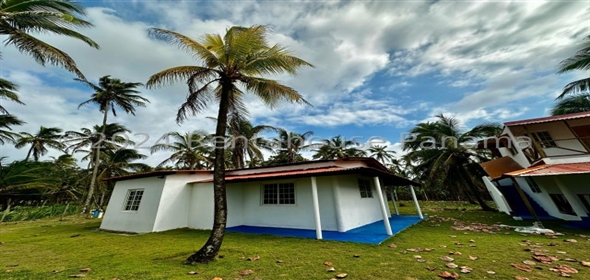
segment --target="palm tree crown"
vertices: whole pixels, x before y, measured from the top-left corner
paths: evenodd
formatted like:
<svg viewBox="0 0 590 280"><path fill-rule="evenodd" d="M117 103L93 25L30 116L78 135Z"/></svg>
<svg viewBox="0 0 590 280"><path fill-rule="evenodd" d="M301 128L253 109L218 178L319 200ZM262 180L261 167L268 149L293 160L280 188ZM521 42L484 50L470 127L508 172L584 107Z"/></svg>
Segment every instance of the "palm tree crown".
<svg viewBox="0 0 590 280"><path fill-rule="evenodd" d="M19 87L17 85L7 80L0 78L0 99L10 100L19 104L25 105L24 104L24 103L20 101L20 100L16 91ZM8 112L0 103L0 113L3 114L8 114Z"/></svg>
<svg viewBox="0 0 590 280"><path fill-rule="evenodd" d="M483 151L474 150L470 145L474 145L474 140L497 135L502 128L497 124L485 124L479 125L468 131L462 133L458 120L442 115L437 115L437 121L417 124L410 132L415 138L407 139L403 148L410 151L404 158L406 162L414 164L413 170L424 183L426 188L435 188L439 186L445 186L453 193L465 195L469 198L475 198L485 210L490 210L481 197L483 187L480 179L485 173L478 163L488 159L488 154Z"/></svg>
<svg viewBox="0 0 590 280"><path fill-rule="evenodd" d="M65 145L61 142L62 134L61 136L62 129L54 127L50 127L48 128L41 126L39 130L35 135L25 132L21 132L20 139L17 140L15 147L20 149L21 148L28 145L32 145L31 146L24 161L27 161L32 154L35 161L38 161L40 157L44 155L48 152L47 147L48 147L60 150L65 150Z"/></svg>
<svg viewBox="0 0 590 280"><path fill-rule="evenodd" d="M559 74L575 70L581 70L590 71L590 35L585 37L580 50L573 56L567 59L563 60L560 64ZM590 92L590 76L570 83L565 86L561 94L558 99L564 98L563 97L568 94Z"/></svg>
<svg viewBox="0 0 590 280"><path fill-rule="evenodd" d="M42 65L48 63L61 66L83 79L83 75L77 67L75 62L68 54L30 35L29 32L42 32L68 36L82 41L86 43L90 46L98 49L98 44L93 41L89 38L71 29L79 27L89 27L93 25L75 15L85 15L83 7L79 4L68 0L2 0L0 3L0 35L7 35L8 37L5 41L5 45L14 45L18 50L31 56Z"/></svg>
<svg viewBox="0 0 590 280"><path fill-rule="evenodd" d="M552 116L574 113L590 111L590 94L577 94L577 95L566 97L558 101L552 109L551 114Z"/></svg>
<svg viewBox="0 0 590 280"><path fill-rule="evenodd" d="M215 135L216 139L222 139L226 136L228 113L245 115L247 111L242 99L245 93L249 92L259 97L266 104L273 108L280 100L309 104L297 91L274 80L266 79L260 76L286 73L295 74L301 66L311 66L311 64L292 55L288 49L279 45L270 46L265 38L269 28L265 26L239 27L235 26L228 29L224 36L216 34L207 34L199 40L194 40L176 32L158 28L150 28L149 33L157 38L170 42L189 52L201 60L201 66L180 66L167 69L153 75L148 80L147 87L151 88L181 81L187 82L189 92L186 101L180 106L176 118L177 122L181 122L191 115L201 112L213 99L219 105ZM225 186L225 141L215 141L214 177L214 205L215 211L213 228L209 239L204 246L187 260L189 263L210 261L217 255L223 239L227 217L227 206Z"/></svg>

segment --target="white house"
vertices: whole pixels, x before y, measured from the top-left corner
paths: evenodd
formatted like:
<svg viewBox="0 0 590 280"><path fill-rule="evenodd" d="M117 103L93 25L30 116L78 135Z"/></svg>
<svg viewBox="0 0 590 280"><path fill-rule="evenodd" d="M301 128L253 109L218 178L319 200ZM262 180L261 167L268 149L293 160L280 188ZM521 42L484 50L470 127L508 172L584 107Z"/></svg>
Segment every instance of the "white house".
<svg viewBox="0 0 590 280"><path fill-rule="evenodd" d="M417 184L409 180L396 176L373 158L352 158L347 159L315 161L278 166L231 170L226 171L226 181L228 212L227 227L244 225L249 226L272 227L315 230L317 239L322 239L322 230L342 232L382 220L387 233L392 235L385 186L412 186ZM168 230L178 228L211 229L213 222L213 178L212 171L206 170L180 171L161 171L111 178L116 183L100 228L107 230L142 233Z"/></svg>
<svg viewBox="0 0 590 280"><path fill-rule="evenodd" d="M560 219L574 222L576 226L590 227L590 112L585 112L556 116L516 121L505 123L501 135L493 139L480 143L493 152L504 157L481 164L488 174L483 180L500 210L513 215L516 218Z"/></svg>

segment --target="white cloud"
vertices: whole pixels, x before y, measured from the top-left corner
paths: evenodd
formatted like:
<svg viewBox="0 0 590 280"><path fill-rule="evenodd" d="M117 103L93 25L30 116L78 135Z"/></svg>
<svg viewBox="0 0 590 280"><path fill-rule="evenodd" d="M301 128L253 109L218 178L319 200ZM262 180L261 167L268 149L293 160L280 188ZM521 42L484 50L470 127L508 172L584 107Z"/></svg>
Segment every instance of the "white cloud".
<svg viewBox="0 0 590 280"><path fill-rule="evenodd" d="M302 69L300 75L274 77L299 91L314 107L284 103L271 110L254 97L248 96L245 100L254 122L263 121L273 125L305 131L305 125L338 127L351 124L361 133L366 126L383 126L398 134L414 124L414 119L425 119L437 113L451 113L464 122L508 120L541 110L533 105L540 100L553 99L567 80L580 74L557 76L553 74L559 61L573 54L577 49L576 43L588 33L588 6L583 2L472 2L438 1L432 3L415 1L398 2L392 1L265 2L243 1L221 2L201 1L136 1L132 3L112 1L103 4L112 8L89 8L88 17L96 28L80 30L102 46L98 51L72 39L44 34L39 37L69 53L90 80L95 81L106 74L126 81L145 82L150 75L169 67L197 63L193 57L171 45L150 38L145 30L154 26L168 28L195 38L205 33L221 33L232 25L270 24L275 28L268 41L286 45L302 58L314 64L315 68ZM55 67L41 67L30 58L17 52L12 46L2 48L3 59L0 63L0 75L21 85L20 93L26 105L2 104L29 124L14 130L35 131L40 125L76 129L100 123L100 113L94 107L76 108L81 101L90 97L91 91L72 81L73 75ZM152 101L146 108L138 108L136 117L123 114L109 120L119 122L138 133L148 133L154 139L171 130L187 131L197 129L212 131L214 123L204 117L217 115L215 105L179 126L174 120L178 106L184 101L187 89L183 83L172 86L141 92ZM416 89L427 84L453 89L454 93L438 100L415 96ZM2 153L17 159L21 152L3 146ZM148 160L153 165L166 155L158 154ZM440 83L429 81L424 77L436 77ZM527 106L522 108L522 101L527 99Z"/></svg>

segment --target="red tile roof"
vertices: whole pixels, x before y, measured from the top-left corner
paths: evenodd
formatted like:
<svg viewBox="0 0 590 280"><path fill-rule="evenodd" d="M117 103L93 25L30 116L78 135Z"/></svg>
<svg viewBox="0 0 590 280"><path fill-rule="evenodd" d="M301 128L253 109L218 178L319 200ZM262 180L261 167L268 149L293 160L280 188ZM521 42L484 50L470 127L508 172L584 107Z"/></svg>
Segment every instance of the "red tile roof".
<svg viewBox="0 0 590 280"><path fill-rule="evenodd" d="M543 164L507 173L504 175L513 176L545 176L556 175L579 174L583 174L590 173L590 162L583 162L581 163L575 163L553 164Z"/></svg>
<svg viewBox="0 0 590 280"><path fill-rule="evenodd" d="M532 119L523 120L508 122L504 123L505 126L511 126L524 125L540 123L569 120L590 117L590 111L586 112L584 112L561 115L545 117Z"/></svg>

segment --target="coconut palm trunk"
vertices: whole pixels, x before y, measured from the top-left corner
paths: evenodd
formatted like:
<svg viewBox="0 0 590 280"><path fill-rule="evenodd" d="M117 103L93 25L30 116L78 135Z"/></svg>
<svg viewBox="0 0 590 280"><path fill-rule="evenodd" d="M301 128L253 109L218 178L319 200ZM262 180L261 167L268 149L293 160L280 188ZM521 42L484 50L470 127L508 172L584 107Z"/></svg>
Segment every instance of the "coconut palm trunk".
<svg viewBox="0 0 590 280"><path fill-rule="evenodd" d="M227 199L225 181L225 141L222 141L225 137L227 126L227 116L229 109L229 104L228 100L231 87L231 82L225 81L222 85L222 93L220 99L216 130L215 145L214 174L213 182L214 184L214 222L211 233L209 238L202 248L196 252L187 259L187 263L206 263L213 259L218 253L221 247L225 231L227 219Z"/></svg>
<svg viewBox="0 0 590 280"><path fill-rule="evenodd" d="M88 189L87 197L84 204L82 211L83 214L87 214L95 191L99 165L100 165L100 148L102 143L100 141L95 144L96 148L94 157L93 162L93 170L90 185ZM104 111L102 126L101 135L105 135L106 129L106 124L109 110L108 105Z"/></svg>

